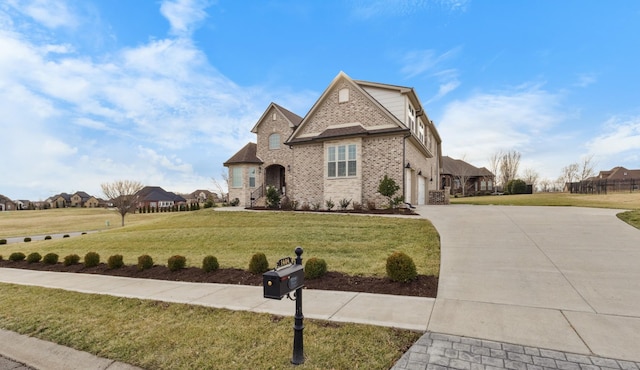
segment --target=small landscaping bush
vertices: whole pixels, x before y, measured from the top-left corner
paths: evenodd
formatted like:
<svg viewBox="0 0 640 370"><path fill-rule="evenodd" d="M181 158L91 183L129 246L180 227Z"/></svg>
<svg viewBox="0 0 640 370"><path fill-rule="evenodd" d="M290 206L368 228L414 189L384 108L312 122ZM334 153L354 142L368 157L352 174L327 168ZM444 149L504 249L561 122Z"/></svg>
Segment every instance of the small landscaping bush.
<svg viewBox="0 0 640 370"><path fill-rule="evenodd" d="M124 266L123 257L122 255L113 255L108 258L107 265L109 269L115 269L120 268Z"/></svg>
<svg viewBox="0 0 640 370"><path fill-rule="evenodd" d="M85 267L94 267L99 265L100 261L100 257L98 253L94 252L89 252L84 256L84 261Z"/></svg>
<svg viewBox="0 0 640 370"><path fill-rule="evenodd" d="M31 253L26 257L27 262L30 263L36 263L41 261L42 257L39 253L35 252Z"/></svg>
<svg viewBox="0 0 640 370"><path fill-rule="evenodd" d="M4 245L7 244L7 240L5 239L0 239L0 245Z"/></svg>
<svg viewBox="0 0 640 370"><path fill-rule="evenodd" d="M340 209L344 211L345 210L348 208L351 203L351 199L347 200L348 199L344 198L339 201L339 205Z"/></svg>
<svg viewBox="0 0 640 370"><path fill-rule="evenodd" d="M321 209L321 204L319 203L313 203L312 206L312 210L316 211Z"/></svg>
<svg viewBox="0 0 640 370"><path fill-rule="evenodd" d="M326 260L313 257L306 261L304 269L305 279L314 279L322 277L327 271L327 265Z"/></svg>
<svg viewBox="0 0 640 370"><path fill-rule="evenodd" d="M407 282L412 280L417 277L417 272L415 264L411 257L402 252L395 252L387 258L386 265L386 271L387 275L391 280L401 282Z"/></svg>
<svg viewBox="0 0 640 370"><path fill-rule="evenodd" d="M44 240L50 240L53 238L49 235L45 236Z"/></svg>
<svg viewBox="0 0 640 370"><path fill-rule="evenodd" d="M30 237L26 237L22 240L24 240L24 242L31 242L32 239Z"/></svg>
<svg viewBox="0 0 640 370"><path fill-rule="evenodd" d="M354 211L362 211L363 207L363 205L361 203L357 202L353 202L352 206Z"/></svg>
<svg viewBox="0 0 640 370"><path fill-rule="evenodd" d="M44 254L43 260L42 258L43 263L53 265L53 264L57 264L59 257L57 254L53 253L49 253L45 255Z"/></svg>
<svg viewBox="0 0 640 370"><path fill-rule="evenodd" d="M153 260L151 256L147 255L142 255L138 257L138 260L137 267L139 271L142 271L149 268L153 267Z"/></svg>
<svg viewBox="0 0 640 370"><path fill-rule="evenodd" d="M235 198L229 202L229 205L232 206L238 206L240 202L239 198Z"/></svg>
<svg viewBox="0 0 640 370"><path fill-rule="evenodd" d="M68 238L71 236L69 234L65 234L64 233L63 238Z"/></svg>
<svg viewBox="0 0 640 370"><path fill-rule="evenodd" d="M256 274L261 274L269 270L268 262L265 253L255 253L250 260L249 269L250 272Z"/></svg>
<svg viewBox="0 0 640 370"><path fill-rule="evenodd" d="M64 266L68 266L78 264L80 260L80 256L76 254L73 254L65 256L63 262Z"/></svg>
<svg viewBox="0 0 640 370"><path fill-rule="evenodd" d="M186 258L183 256L178 255L174 255L168 259L168 265L169 270L174 271L176 271L185 268L186 264Z"/></svg>
<svg viewBox="0 0 640 370"><path fill-rule="evenodd" d="M0 255L0 261L3 261L3 257L4 256Z"/></svg>
<svg viewBox="0 0 640 370"><path fill-rule="evenodd" d="M219 269L219 264L217 258L213 256L209 255L205 257L204 258L202 264L202 269L206 272L211 272L215 271Z"/></svg>
<svg viewBox="0 0 640 370"><path fill-rule="evenodd" d="M9 260L14 262L23 261L26 257L24 253L20 252L14 252L9 256Z"/></svg>
<svg viewBox="0 0 640 370"><path fill-rule="evenodd" d="M371 200L368 200L366 203L366 208L369 210L376 210L377 208L375 201Z"/></svg>
<svg viewBox="0 0 640 370"><path fill-rule="evenodd" d="M325 202L326 208L326 209L330 211L335 207L335 203L330 199Z"/></svg>

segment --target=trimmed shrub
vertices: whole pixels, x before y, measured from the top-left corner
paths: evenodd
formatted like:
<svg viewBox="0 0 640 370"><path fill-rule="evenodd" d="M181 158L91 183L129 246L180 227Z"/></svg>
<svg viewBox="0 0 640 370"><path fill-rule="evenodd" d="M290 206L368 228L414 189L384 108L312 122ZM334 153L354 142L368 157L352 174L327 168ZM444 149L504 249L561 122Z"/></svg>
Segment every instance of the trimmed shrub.
<svg viewBox="0 0 640 370"><path fill-rule="evenodd" d="M261 274L269 270L268 262L265 253L255 253L250 260L249 269L250 272L256 274Z"/></svg>
<svg viewBox="0 0 640 370"><path fill-rule="evenodd" d="M35 252L31 253L26 257L27 262L30 263L36 263L41 261L42 257L39 253Z"/></svg>
<svg viewBox="0 0 640 370"><path fill-rule="evenodd" d="M203 258L202 266L202 269L206 272L211 272L215 271L219 269L219 264L217 258L213 256L209 255Z"/></svg>
<svg viewBox="0 0 640 370"><path fill-rule="evenodd" d="M68 238L71 236L69 234L65 234L64 233L63 238Z"/></svg>
<svg viewBox="0 0 640 370"><path fill-rule="evenodd" d="M279 191L273 186L267 186L266 193L265 195L266 199L267 207L270 208L274 208L274 209L279 207L281 198Z"/></svg>
<svg viewBox="0 0 640 370"><path fill-rule="evenodd" d="M94 252L89 252L84 256L84 261L85 267L94 267L99 265L100 261L100 257L98 253Z"/></svg>
<svg viewBox="0 0 640 370"><path fill-rule="evenodd" d="M120 268L124 266L123 257L122 255L113 255L108 258L107 265L109 269L115 269Z"/></svg>
<svg viewBox="0 0 640 370"><path fill-rule="evenodd" d="M49 235L45 236L44 240L50 240L53 238Z"/></svg>
<svg viewBox="0 0 640 370"><path fill-rule="evenodd" d="M416 267L411 257L402 252L395 252L387 258L386 265L386 271L387 275L391 280L401 282L407 282L412 280L417 277L417 272Z"/></svg>
<svg viewBox="0 0 640 370"><path fill-rule="evenodd" d="M515 180L511 180L507 183L506 190L511 194L525 194L527 191L527 187L526 182L520 179L513 179Z"/></svg>
<svg viewBox="0 0 640 370"><path fill-rule="evenodd" d="M138 260L137 267L139 271L142 271L149 268L153 267L153 260L151 256L147 255L142 255L138 257Z"/></svg>
<svg viewBox="0 0 640 370"><path fill-rule="evenodd" d="M7 240L5 239L0 239L0 245L4 245L7 244Z"/></svg>
<svg viewBox="0 0 640 370"><path fill-rule="evenodd" d="M20 252L14 252L9 256L9 260L14 262L23 261L26 257L24 253Z"/></svg>
<svg viewBox="0 0 640 370"><path fill-rule="evenodd" d="M26 237L22 240L24 240L24 242L31 242L32 239L30 237Z"/></svg>
<svg viewBox="0 0 640 370"><path fill-rule="evenodd" d="M3 261L3 257L4 256L0 255L0 261Z"/></svg>
<svg viewBox="0 0 640 370"><path fill-rule="evenodd" d="M59 257L57 254L53 253L48 253L42 258L43 263L53 265L53 264L57 264Z"/></svg>
<svg viewBox="0 0 640 370"><path fill-rule="evenodd" d="M305 279L314 279L322 277L327 271L327 265L326 260L313 257L306 261L304 268Z"/></svg>
<svg viewBox="0 0 640 370"><path fill-rule="evenodd" d="M66 266L75 265L73 264L78 264L80 260L80 256L79 256L76 254L72 254L64 257L63 264Z"/></svg>
<svg viewBox="0 0 640 370"><path fill-rule="evenodd" d="M186 267L186 258L183 256L178 255L174 255L168 259L168 265L169 270L174 271L176 271L182 269Z"/></svg>

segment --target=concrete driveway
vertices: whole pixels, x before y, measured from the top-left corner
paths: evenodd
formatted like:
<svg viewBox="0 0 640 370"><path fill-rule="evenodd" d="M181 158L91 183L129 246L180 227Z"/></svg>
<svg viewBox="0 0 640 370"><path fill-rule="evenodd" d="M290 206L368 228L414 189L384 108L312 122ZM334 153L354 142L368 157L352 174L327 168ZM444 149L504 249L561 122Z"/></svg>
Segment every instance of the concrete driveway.
<svg viewBox="0 0 640 370"><path fill-rule="evenodd" d="M493 340L636 361L640 360L640 231L617 219L618 210L569 207L525 207L452 205L419 207L418 212L434 224L441 236L442 255L439 291L428 326L429 331Z"/></svg>

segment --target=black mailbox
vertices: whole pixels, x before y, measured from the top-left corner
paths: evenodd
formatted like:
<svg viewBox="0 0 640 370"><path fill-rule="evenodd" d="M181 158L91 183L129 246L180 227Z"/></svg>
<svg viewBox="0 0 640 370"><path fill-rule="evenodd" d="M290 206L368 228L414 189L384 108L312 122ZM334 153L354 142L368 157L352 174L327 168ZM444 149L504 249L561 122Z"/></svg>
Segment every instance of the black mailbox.
<svg viewBox="0 0 640 370"><path fill-rule="evenodd" d="M304 285L304 272L303 265L293 264L283 267L274 269L263 274L263 282L264 298L278 299L279 301L284 296Z"/></svg>

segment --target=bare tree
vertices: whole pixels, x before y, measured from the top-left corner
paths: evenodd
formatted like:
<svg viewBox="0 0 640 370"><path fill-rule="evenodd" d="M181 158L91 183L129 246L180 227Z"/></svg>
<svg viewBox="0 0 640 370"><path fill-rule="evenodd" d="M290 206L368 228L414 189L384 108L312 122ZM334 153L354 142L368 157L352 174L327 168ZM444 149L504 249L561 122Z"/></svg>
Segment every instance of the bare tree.
<svg viewBox="0 0 640 370"><path fill-rule="evenodd" d="M499 170L500 172L500 163L503 155L502 151L499 151L495 153L490 157L489 169L494 175L494 181L499 181L500 177ZM494 184L494 186L497 186L502 184Z"/></svg>
<svg viewBox="0 0 640 370"><path fill-rule="evenodd" d="M105 183L101 184L102 191L105 195L114 205L122 218L122 226L124 226L124 219L126 214L130 212L135 212L137 205L137 194L144 186L142 183L128 180L118 180L111 183Z"/></svg>
<svg viewBox="0 0 640 370"><path fill-rule="evenodd" d="M216 189L220 196L220 198L224 200L224 201L228 201L227 196L228 198L229 181L228 174L224 171L222 171L221 176L226 186L226 188L221 184L219 183L217 179L212 177L212 180Z"/></svg>
<svg viewBox="0 0 640 370"><path fill-rule="evenodd" d="M539 174L534 170L530 168L528 168L523 171L523 175L522 179L528 184L532 186L535 191L538 182L539 176Z"/></svg>
<svg viewBox="0 0 640 370"><path fill-rule="evenodd" d="M595 164L593 161L593 155L589 155L591 156L586 156L582 158L581 162L578 164L579 170L578 169L579 175L579 181L583 181L590 177L593 177L595 174Z"/></svg>
<svg viewBox="0 0 640 370"><path fill-rule="evenodd" d="M565 184L573 182L578 178L579 165L576 163L574 163L569 165L562 168L562 173L559 179L561 181L563 188Z"/></svg>
<svg viewBox="0 0 640 370"><path fill-rule="evenodd" d="M467 163L465 161L466 155L463 155L460 160L455 160L457 165L456 166L455 174L452 176L459 181L462 191L462 196L464 197L466 196L467 184L470 178L477 174L473 173L475 169Z"/></svg>
<svg viewBox="0 0 640 370"><path fill-rule="evenodd" d="M552 186L552 181L546 178L545 178L539 181L540 190L542 192L548 192L551 190Z"/></svg>
<svg viewBox="0 0 640 370"><path fill-rule="evenodd" d="M501 180L502 186L507 186L508 182L516 178L517 176L519 166L521 157L520 153L514 150L506 152L502 156L500 162L500 170Z"/></svg>

